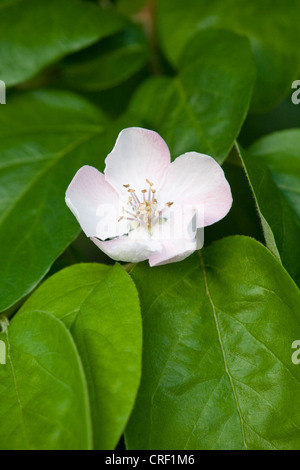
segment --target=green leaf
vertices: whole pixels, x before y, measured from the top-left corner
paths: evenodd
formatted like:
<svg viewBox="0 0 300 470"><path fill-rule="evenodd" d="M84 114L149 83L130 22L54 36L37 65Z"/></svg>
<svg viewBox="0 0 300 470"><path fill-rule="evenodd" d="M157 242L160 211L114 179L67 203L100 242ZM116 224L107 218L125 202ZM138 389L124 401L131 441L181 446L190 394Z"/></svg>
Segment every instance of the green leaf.
<svg viewBox="0 0 300 470"><path fill-rule="evenodd" d="M298 220L300 221L300 129L294 129L292 130L286 130L274 133L263 138L254 143L248 150L250 157L265 164L270 170L273 178L276 184L289 203Z"/></svg>
<svg viewBox="0 0 300 470"><path fill-rule="evenodd" d="M177 64L183 50L189 41L199 30L209 28L224 28L246 36L250 39L258 71L258 75L252 103L253 110L264 110L273 106L287 95L293 80L297 78L299 70L299 41L300 3L296 0L291 0L288 5L280 0L253 0L249 2L242 0L186 0L159 0L158 5L158 31L166 54L173 64ZM232 69L232 74L236 74L236 69ZM223 59L225 63L227 58L225 54ZM197 54L202 55L201 48Z"/></svg>
<svg viewBox="0 0 300 470"><path fill-rule="evenodd" d="M92 414L94 442L95 449L114 449L124 429L132 410L140 379L142 335L139 303L137 293L133 283L129 276L121 266L117 264L113 267L99 264L80 264L64 269L42 284L23 306L20 312L25 313L37 310L42 310L56 316L69 328L78 348L83 364L88 383Z"/></svg>
<svg viewBox="0 0 300 470"><path fill-rule="evenodd" d="M167 78L153 78L143 84L134 97L131 106L131 111L144 119L145 125L158 131L166 140L174 157L188 151L196 151L213 156L219 162L223 162L230 150L246 116L250 100L255 77L254 65L248 40L229 32L221 31L206 31L197 35L183 54L179 76L175 79ZM203 53L198 53L199 47Z"/></svg>
<svg viewBox="0 0 300 470"><path fill-rule="evenodd" d="M269 251L253 239L237 236L223 239L180 263L150 269L145 263L137 265L131 273L138 290L142 307L144 336L143 345L143 376L135 408L127 429L127 443L129 449L223 449L299 449L300 443L300 367L292 363L292 343L300 337L300 298L299 291L287 273Z"/></svg>
<svg viewBox="0 0 300 470"><path fill-rule="evenodd" d="M103 41L98 45L93 47L90 51L85 51L75 55L72 59L68 59L62 71L62 78L69 86L81 90L92 91L109 89L122 83L139 71L146 64L148 57L148 44L144 35L140 28L130 25L120 33Z"/></svg>
<svg viewBox="0 0 300 470"><path fill-rule="evenodd" d="M64 197L67 187L75 173L83 164L90 164L102 170L104 166L104 159L111 149L120 129L108 124L107 120L100 111L78 97L64 92L47 92L39 91L12 98L0 117L0 237L1 257L0 280L0 311L4 310L31 291L47 272L53 262L75 238L80 231L79 225L65 204Z"/></svg>
<svg viewBox="0 0 300 470"><path fill-rule="evenodd" d="M117 0L116 7L117 11L125 15L131 15L138 12L139 11L145 6L148 0L129 0L131 1L125 0Z"/></svg>
<svg viewBox="0 0 300 470"><path fill-rule="evenodd" d="M44 67L72 52L77 51L106 37L120 30L124 24L123 20L111 11L102 8L91 3L77 0L53 0L49 1L31 0L18 0L0 5L0 40L1 44L0 61L0 77L8 87L24 81L32 77Z"/></svg>
<svg viewBox="0 0 300 470"><path fill-rule="evenodd" d="M5 365L0 365L0 449L5 450L17 450L21 449L30 450L68 450L91 449L92 443L90 412L86 384L81 363L78 354L71 336L63 324L53 316L41 311L32 311L25 314L17 314L8 328L0 334L0 340L5 342L7 359Z"/></svg>
<svg viewBox="0 0 300 470"><path fill-rule="evenodd" d="M300 221L289 204L285 196L275 183L272 177L270 169L265 165L263 159L258 154L255 158L255 147L253 152L249 153L240 151L240 155L246 171L256 202L261 220L267 246L282 263L296 282L300 285L300 246L299 242L300 236Z"/></svg>

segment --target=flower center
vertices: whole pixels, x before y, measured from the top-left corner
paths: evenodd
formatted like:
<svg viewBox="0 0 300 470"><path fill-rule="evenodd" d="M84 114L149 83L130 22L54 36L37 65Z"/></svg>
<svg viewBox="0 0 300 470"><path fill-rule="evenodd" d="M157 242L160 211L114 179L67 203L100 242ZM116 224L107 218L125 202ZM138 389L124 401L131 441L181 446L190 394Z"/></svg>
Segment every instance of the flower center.
<svg viewBox="0 0 300 470"><path fill-rule="evenodd" d="M155 197L156 191L153 187L153 183L151 183L147 178L145 182L149 185L148 189L144 189L141 191L142 195L141 200L137 195L135 190L131 188L129 184L125 184L123 185L127 190L129 194L128 205L128 211L123 206L122 212L123 214L118 221L124 220L123 219L135 222L142 226L150 231L154 224L162 221L162 216L166 210L172 206L173 202L169 202L165 204L164 208L160 210L158 208L158 202Z"/></svg>

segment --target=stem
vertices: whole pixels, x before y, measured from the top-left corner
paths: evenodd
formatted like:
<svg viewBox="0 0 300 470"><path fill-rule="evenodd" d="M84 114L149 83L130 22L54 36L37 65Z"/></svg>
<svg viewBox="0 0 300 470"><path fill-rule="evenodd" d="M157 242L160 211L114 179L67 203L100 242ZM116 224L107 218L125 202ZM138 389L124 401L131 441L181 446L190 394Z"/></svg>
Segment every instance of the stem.
<svg viewBox="0 0 300 470"><path fill-rule="evenodd" d="M149 42L150 50L150 64L154 75L163 75L163 72L159 57L159 46L157 40L155 20L156 4L156 0L149 0L145 8L135 15L135 20L142 25Z"/></svg>
<svg viewBox="0 0 300 470"><path fill-rule="evenodd" d="M137 264L138 263L128 263L124 265L123 264L123 268L127 271L126 272L130 273L132 270Z"/></svg>

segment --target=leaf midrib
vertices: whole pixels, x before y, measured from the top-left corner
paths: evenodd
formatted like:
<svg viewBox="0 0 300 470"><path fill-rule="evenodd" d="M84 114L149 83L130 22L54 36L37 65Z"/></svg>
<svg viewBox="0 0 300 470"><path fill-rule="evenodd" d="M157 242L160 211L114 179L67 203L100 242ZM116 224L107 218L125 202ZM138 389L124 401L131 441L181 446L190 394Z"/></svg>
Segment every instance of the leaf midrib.
<svg viewBox="0 0 300 470"><path fill-rule="evenodd" d="M18 408L20 412L20 419L24 436L27 446L28 449L30 449L30 445L28 436L26 430L24 417L23 410L23 405L22 405L19 393L15 371L11 356L10 349L10 343L8 335L8 330L6 327L5 332L5 334L7 342L7 347L8 351L7 352L8 360L10 364L14 387L16 395L16 399L18 404Z"/></svg>
<svg viewBox="0 0 300 470"><path fill-rule="evenodd" d="M182 83L180 80L175 80L175 84L182 102L183 106L186 110L187 114L189 117L192 123L204 140L209 149L209 150L212 154L213 155L217 155L217 153L208 137L206 135L204 131L200 125L199 122L192 109L188 104L186 93L186 92Z"/></svg>
<svg viewBox="0 0 300 470"><path fill-rule="evenodd" d="M233 382L233 378L230 373L225 351L223 344L220 330L216 313L216 308L213 302L209 289L207 275L204 260L201 251L199 251L199 255L203 274L206 292L211 306L214 318L220 346L224 363L225 371L228 376L232 390L235 403L240 422L242 434L243 442L246 450L248 449L245 436L244 421L239 404L236 390Z"/></svg>
<svg viewBox="0 0 300 470"><path fill-rule="evenodd" d="M90 133L86 134L75 142L73 142L64 149L57 153L55 158L51 159L50 163L43 168L29 183L25 188L14 201L13 203L6 212L4 212L0 218L0 224L2 224L13 211L16 207L19 202L30 190L43 176L63 158L69 153L70 153L82 144L87 141L91 139L97 133Z"/></svg>

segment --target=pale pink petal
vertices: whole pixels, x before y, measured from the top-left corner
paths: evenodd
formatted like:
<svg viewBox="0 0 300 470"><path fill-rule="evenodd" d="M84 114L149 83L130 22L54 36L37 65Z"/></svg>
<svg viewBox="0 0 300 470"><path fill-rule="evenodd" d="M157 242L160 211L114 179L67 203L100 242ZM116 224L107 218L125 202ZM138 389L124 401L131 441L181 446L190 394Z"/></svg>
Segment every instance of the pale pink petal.
<svg viewBox="0 0 300 470"><path fill-rule="evenodd" d="M128 128L121 131L112 152L108 155L105 161L106 165L105 172L106 179L119 191L128 198L127 189L122 185L128 185L135 190L139 198L140 196L140 191L148 188L146 181L147 179L154 184L153 188L157 189L167 168L170 163L170 153L167 145L163 139L155 132L150 130L139 128Z"/></svg>
<svg viewBox="0 0 300 470"><path fill-rule="evenodd" d="M211 225L224 217L230 210L232 203L232 197L230 187L220 166L212 157L194 152L189 152L177 158L174 162L170 164L166 172L163 185L158 194L159 202L173 202L185 206L190 209L191 205L195 207L199 213L198 227Z"/></svg>
<svg viewBox="0 0 300 470"><path fill-rule="evenodd" d="M164 222L154 224L151 229L151 234L152 238L159 240L171 239L172 240L191 239L195 239L197 230L196 223L196 216L194 210L185 210L185 207L176 203L167 209L162 218Z"/></svg>
<svg viewBox="0 0 300 470"><path fill-rule="evenodd" d="M161 251L151 255L149 259L149 263L151 267L156 266L177 262L183 260L192 254L197 248L196 240L184 239L170 239L161 241L162 245Z"/></svg>
<svg viewBox="0 0 300 470"><path fill-rule="evenodd" d="M121 215L122 205L119 194L114 189L105 179L104 175L95 168L88 166L84 166L77 171L66 192L66 203L77 219L86 235L89 237L97 237L103 240L127 233L129 229L127 221L122 220L118 222Z"/></svg>
<svg viewBox="0 0 300 470"><path fill-rule="evenodd" d="M172 207L171 215L167 221L163 224L157 224L152 230L152 238L160 241L161 245L160 251L152 254L149 259L150 266L156 266L166 264L183 260L191 254L197 249L197 239L196 218L194 214L193 218L190 217L186 220L185 214L181 215L181 207L173 209Z"/></svg>
<svg viewBox="0 0 300 470"><path fill-rule="evenodd" d="M148 259L151 254L155 253L161 249L161 245L159 241L148 239L140 239L136 240L125 236L107 241L101 241L95 238L90 239L107 255L111 258L117 261L130 262L136 263Z"/></svg>

